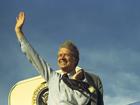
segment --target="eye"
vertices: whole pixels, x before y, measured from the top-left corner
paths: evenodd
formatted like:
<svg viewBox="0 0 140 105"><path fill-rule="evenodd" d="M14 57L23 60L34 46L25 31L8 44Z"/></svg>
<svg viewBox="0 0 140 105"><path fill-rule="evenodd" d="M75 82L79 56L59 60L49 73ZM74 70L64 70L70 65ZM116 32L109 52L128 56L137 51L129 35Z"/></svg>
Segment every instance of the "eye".
<svg viewBox="0 0 140 105"><path fill-rule="evenodd" d="M62 54L58 54L58 57L62 57L64 55Z"/></svg>

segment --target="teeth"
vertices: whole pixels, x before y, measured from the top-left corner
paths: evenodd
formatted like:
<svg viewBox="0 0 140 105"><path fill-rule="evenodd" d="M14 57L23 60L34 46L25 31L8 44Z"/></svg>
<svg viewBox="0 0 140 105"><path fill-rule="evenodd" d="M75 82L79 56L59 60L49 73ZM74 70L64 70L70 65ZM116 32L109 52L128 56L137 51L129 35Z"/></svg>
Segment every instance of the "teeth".
<svg viewBox="0 0 140 105"><path fill-rule="evenodd" d="M62 60L60 60L60 64L64 64L62 65L66 64L66 61Z"/></svg>
<svg viewBox="0 0 140 105"><path fill-rule="evenodd" d="M65 64L65 62L63 61L60 63Z"/></svg>

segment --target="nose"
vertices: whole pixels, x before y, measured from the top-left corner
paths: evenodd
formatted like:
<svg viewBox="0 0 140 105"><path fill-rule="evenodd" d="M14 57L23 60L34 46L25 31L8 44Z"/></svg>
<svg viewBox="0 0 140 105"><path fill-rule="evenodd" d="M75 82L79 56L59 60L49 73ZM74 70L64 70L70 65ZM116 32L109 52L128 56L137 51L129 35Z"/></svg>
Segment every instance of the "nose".
<svg viewBox="0 0 140 105"><path fill-rule="evenodd" d="M61 59L64 59L65 58L65 54L63 54L59 55L60 60Z"/></svg>

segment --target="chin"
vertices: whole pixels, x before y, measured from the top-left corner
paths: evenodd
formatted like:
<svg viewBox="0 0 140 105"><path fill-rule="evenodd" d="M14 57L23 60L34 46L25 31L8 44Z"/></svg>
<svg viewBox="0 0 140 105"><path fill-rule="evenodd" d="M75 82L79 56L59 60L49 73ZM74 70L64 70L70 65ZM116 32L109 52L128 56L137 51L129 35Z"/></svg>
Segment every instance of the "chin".
<svg viewBox="0 0 140 105"><path fill-rule="evenodd" d="M67 67L61 66L60 69L65 70L67 70Z"/></svg>
<svg viewBox="0 0 140 105"><path fill-rule="evenodd" d="M69 72L68 69L69 71L68 67L60 67L61 70L65 72Z"/></svg>

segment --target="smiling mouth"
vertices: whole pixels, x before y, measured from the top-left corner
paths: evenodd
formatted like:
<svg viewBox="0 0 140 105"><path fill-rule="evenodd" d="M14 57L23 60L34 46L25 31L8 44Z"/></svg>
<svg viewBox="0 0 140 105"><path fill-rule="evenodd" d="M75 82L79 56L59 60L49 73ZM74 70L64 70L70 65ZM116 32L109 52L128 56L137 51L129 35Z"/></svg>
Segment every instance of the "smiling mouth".
<svg viewBox="0 0 140 105"><path fill-rule="evenodd" d="M67 61L65 60L61 60L60 59L59 64L66 65L67 63Z"/></svg>

